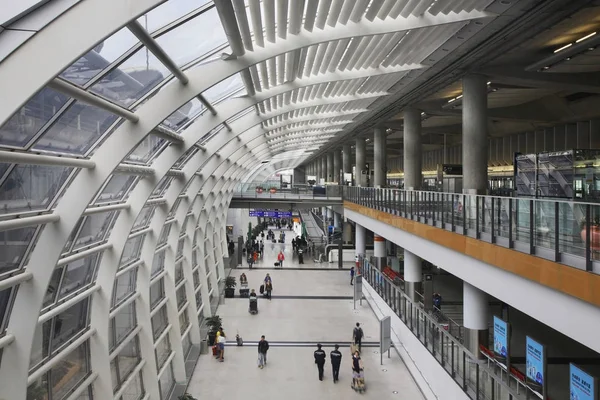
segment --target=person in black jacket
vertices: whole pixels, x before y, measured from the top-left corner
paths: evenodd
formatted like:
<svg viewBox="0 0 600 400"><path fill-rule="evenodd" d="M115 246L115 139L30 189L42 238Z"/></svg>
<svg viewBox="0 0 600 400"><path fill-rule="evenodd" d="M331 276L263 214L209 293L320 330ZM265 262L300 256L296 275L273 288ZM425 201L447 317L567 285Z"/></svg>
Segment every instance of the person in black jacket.
<svg viewBox="0 0 600 400"><path fill-rule="evenodd" d="M342 354L339 350L339 345L335 344L335 350L334 350L330 352L330 356L332 367L333 379L334 383L338 381L339 379L339 371L341 363L342 355Z"/></svg>
<svg viewBox="0 0 600 400"><path fill-rule="evenodd" d="M321 344L317 344L317 348L318 348L314 353L315 364L317 364L319 376L319 381L323 381L324 364L325 364L326 359L326 355L325 351L322 350L322 346Z"/></svg>
<svg viewBox="0 0 600 400"><path fill-rule="evenodd" d="M263 335L262 334L261 339L258 343L258 367L262 369L267 363L267 352L269 348L269 343L265 340L265 336Z"/></svg>

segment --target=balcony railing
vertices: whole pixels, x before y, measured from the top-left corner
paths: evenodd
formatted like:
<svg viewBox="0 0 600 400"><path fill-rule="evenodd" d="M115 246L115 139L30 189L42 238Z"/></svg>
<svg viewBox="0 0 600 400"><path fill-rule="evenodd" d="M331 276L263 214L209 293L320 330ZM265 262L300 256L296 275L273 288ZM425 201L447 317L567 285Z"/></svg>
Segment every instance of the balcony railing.
<svg viewBox="0 0 600 400"><path fill-rule="evenodd" d="M291 185L281 188L273 188L256 184L243 184L236 187L234 191L234 197L239 198L274 199L311 199L334 200L341 200L342 196L342 186L337 185L319 186L318 187L307 185Z"/></svg>
<svg viewBox="0 0 600 400"><path fill-rule="evenodd" d="M474 195L464 194L354 187L344 187L344 200L460 234L580 269L600 274L600 204L555 200Z"/></svg>
<svg viewBox="0 0 600 400"><path fill-rule="evenodd" d="M447 329L447 325L439 322L435 313L425 311L421 305L412 301L402 290L363 257L360 257L359 275L363 277L407 327L470 398L476 400L484 399L519 400L533 397L528 395L528 389L519 377L507 373L495 364L483 361L468 350ZM482 354L486 354L484 348Z"/></svg>

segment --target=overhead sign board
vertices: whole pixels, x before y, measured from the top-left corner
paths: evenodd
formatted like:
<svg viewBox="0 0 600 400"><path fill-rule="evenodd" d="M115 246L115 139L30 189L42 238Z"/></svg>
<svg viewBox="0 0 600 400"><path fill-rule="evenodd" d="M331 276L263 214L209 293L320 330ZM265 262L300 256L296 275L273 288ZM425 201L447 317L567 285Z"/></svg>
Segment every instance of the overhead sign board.
<svg viewBox="0 0 600 400"><path fill-rule="evenodd" d="M267 210L261 210L255 209L257 210L249 210L249 216L252 217L260 217L281 218L291 218L292 216L292 212L290 211Z"/></svg>

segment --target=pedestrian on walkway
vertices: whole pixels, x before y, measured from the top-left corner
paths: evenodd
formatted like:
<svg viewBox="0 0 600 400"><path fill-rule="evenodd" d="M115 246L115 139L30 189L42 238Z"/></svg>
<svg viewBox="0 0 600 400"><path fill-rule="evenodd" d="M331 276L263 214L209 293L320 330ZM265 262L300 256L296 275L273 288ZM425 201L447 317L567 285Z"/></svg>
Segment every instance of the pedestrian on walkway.
<svg viewBox="0 0 600 400"><path fill-rule="evenodd" d="M265 283L265 292L267 299L271 300L271 294L273 287L272 288L272 283L269 279L269 281Z"/></svg>
<svg viewBox="0 0 600 400"><path fill-rule="evenodd" d="M265 336L263 335L262 335L260 340L258 343L258 367L262 369L267 363L267 352L269 348L269 343L265 340Z"/></svg>
<svg viewBox="0 0 600 400"><path fill-rule="evenodd" d="M223 332L223 328L220 328L218 339L219 357L219 361L222 362L224 361L224 348L226 340L226 336L224 330Z"/></svg>
<svg viewBox="0 0 600 400"><path fill-rule="evenodd" d="M358 346L358 351L362 353L362 347L361 349L362 343L362 339L364 335L361 326L360 328L360 323L357 322L355 327L353 331L353 339L354 343Z"/></svg>
<svg viewBox="0 0 600 400"><path fill-rule="evenodd" d="M319 342L319 344L317 344L317 350L315 350L314 354L315 364L317 364L319 376L319 381L323 381L324 366L326 359L326 355L325 351L322 350L322 346Z"/></svg>
<svg viewBox="0 0 600 400"><path fill-rule="evenodd" d="M279 255L278 253L277 259L279 263L279 267L283 268L283 263L285 259L285 257L282 251L280 249Z"/></svg>
<svg viewBox="0 0 600 400"><path fill-rule="evenodd" d="M353 267L351 267L350 272L350 285L354 285L353 284L355 273L355 268Z"/></svg>
<svg viewBox="0 0 600 400"><path fill-rule="evenodd" d="M335 384L339 379L339 371L341 363L342 358L342 354L339 350L339 346L337 343L334 350L330 352L330 356L332 367L333 380Z"/></svg>

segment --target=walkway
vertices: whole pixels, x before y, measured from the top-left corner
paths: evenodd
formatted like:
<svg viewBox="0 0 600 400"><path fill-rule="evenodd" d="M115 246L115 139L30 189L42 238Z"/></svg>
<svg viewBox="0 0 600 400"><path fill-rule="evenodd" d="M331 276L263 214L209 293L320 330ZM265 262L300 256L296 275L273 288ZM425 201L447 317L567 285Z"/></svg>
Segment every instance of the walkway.
<svg viewBox="0 0 600 400"><path fill-rule="evenodd" d="M217 312L222 318L229 341L233 342L237 332L245 339L245 345L239 348L232 343L226 348L225 363L219 363L209 356L201 356L189 385L188 392L198 398L240 400L268 398L272 399L299 400L316 399L345 400L350 396L361 396L368 399L391 398L397 394L397 398L417 400L424 398L401 359L392 350L390 359L384 358L384 365L380 367L378 349L379 328L377 320L366 301L354 311L352 303L352 288L349 284L348 270L337 270L337 264L299 265L292 257L291 245L265 246L265 258L261 269L245 270L251 288L258 288L267 272L272 276L274 290L272 301L259 299L259 314L251 315L247 312L248 299L226 299ZM356 322L360 322L365 333L363 352L367 390L362 396L351 389L349 344L353 327ZM319 383L313 356L317 341L323 343L328 354L335 342L346 346L342 349L343 357L339 383L333 384L329 359L326 365L325 380ZM268 366L262 370L257 368L257 354L256 343L264 333L271 346L268 355ZM286 259L283 270L268 269L280 248L285 248ZM233 270L232 274L238 278L242 271ZM315 266L322 268L314 271ZM291 240L291 231L287 240Z"/></svg>

